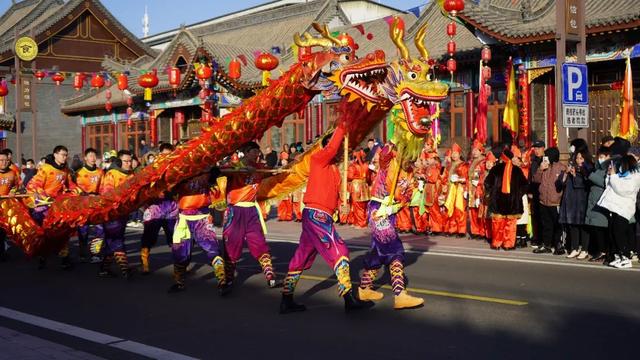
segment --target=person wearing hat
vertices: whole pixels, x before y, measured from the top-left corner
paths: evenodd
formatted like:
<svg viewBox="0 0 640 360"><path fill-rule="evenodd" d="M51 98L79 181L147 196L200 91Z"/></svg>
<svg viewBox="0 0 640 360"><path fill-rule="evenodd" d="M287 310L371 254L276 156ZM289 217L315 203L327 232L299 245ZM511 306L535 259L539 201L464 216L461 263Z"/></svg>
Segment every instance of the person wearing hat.
<svg viewBox="0 0 640 360"><path fill-rule="evenodd" d="M447 175L447 182L445 206L446 210L446 224L445 231L450 235L455 235L462 237L466 237L467 219L465 200L467 198L466 187L469 171L467 165L462 158L462 149L458 144L454 143L451 148L451 162L445 171Z"/></svg>
<svg viewBox="0 0 640 360"><path fill-rule="evenodd" d="M424 192L427 174L427 160L428 152L422 151L420 156L413 166L415 167L413 181L411 185L412 190L411 199L409 206L412 224L412 232L415 234L422 234L427 232L428 228L428 218Z"/></svg>
<svg viewBox="0 0 640 360"><path fill-rule="evenodd" d="M442 188L441 174L442 168L439 156L437 152L433 151L428 153L426 163L426 178L424 194L425 198L425 205L427 209L427 233L437 235L443 232L444 217L441 211L441 205L439 202L439 198Z"/></svg>
<svg viewBox="0 0 640 360"><path fill-rule="evenodd" d="M484 231L485 231L484 236L485 239L490 240L492 237L491 214L489 208L490 199L488 195L484 186L484 182L487 176L490 171L496 164L498 160L490 149L486 154L482 174L481 172L480 182L482 185L481 199L480 204L478 208L478 216L482 219Z"/></svg>
<svg viewBox="0 0 640 360"><path fill-rule="evenodd" d="M101 181L104 175L104 171L96 166L97 156L96 150L92 148L87 148L84 153L84 162L83 167L78 170L75 175L75 181L82 196L93 196L98 195ZM92 228L94 233L94 238L103 238L104 232L101 224L93 225L86 224L78 228L79 251L81 260L87 257L90 231ZM91 259L92 262L98 262L101 260L94 255Z"/></svg>
<svg viewBox="0 0 640 360"><path fill-rule="evenodd" d="M396 215L396 229L401 233L407 233L412 230L411 211L409 207L411 196L411 185L413 181L414 173L413 164L409 161L403 161L401 169L397 179L396 194L396 198L401 199L402 205Z"/></svg>
<svg viewBox="0 0 640 360"><path fill-rule="evenodd" d="M347 174L347 178L349 182L350 208L348 223L352 224L355 227L361 229L366 228L367 224L366 209L369 199L370 201L369 185L367 184L368 164L364 162L365 152L361 149L354 151L354 159L348 168Z"/></svg>
<svg viewBox="0 0 640 360"><path fill-rule="evenodd" d="M558 209L562 196L562 190L557 189L556 182L561 175L567 170L566 166L560 162L560 153L557 147L551 147L544 150L544 157L542 163L533 176L532 181L539 184L540 201L539 202L541 231L540 232L543 244L532 252L539 254L542 253L552 253L552 247L556 247L554 254L559 255L563 255L565 251L561 238L562 230L558 221L559 214Z"/></svg>
<svg viewBox="0 0 640 360"><path fill-rule="evenodd" d="M479 181L484 171L484 145L477 139L472 143L471 157L469 166L468 177L470 181L468 183L468 208L470 224L470 234L472 238L482 238L485 234L484 223L483 219L479 216L479 209L482 197L484 184Z"/></svg>
<svg viewBox="0 0 640 360"><path fill-rule="evenodd" d="M522 171L517 165L518 161L513 161L514 155L511 150L505 149L501 155L500 162L490 170L484 181L485 190L489 198L489 210L491 213L491 225L492 229L491 248L496 250L502 248L505 250L513 250L515 246L517 221L524 212L522 198L526 194L527 186L527 180Z"/></svg>

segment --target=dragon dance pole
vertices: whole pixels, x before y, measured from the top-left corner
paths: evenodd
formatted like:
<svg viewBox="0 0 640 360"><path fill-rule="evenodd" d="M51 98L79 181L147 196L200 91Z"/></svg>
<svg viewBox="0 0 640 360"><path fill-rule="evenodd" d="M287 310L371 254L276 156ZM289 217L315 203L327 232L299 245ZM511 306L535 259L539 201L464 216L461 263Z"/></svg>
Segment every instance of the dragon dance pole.
<svg viewBox="0 0 640 360"><path fill-rule="evenodd" d="M343 157L344 155L343 164L343 171L342 194L342 204L345 208L348 204L347 193L347 188L348 164L348 157L349 139L348 135L345 135L344 140L344 146Z"/></svg>

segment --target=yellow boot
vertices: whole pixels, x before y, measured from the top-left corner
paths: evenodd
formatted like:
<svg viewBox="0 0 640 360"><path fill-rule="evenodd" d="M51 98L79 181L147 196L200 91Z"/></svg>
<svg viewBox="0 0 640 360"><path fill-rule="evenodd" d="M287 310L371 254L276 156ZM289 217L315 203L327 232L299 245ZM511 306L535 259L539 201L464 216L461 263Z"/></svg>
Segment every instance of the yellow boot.
<svg viewBox="0 0 640 360"><path fill-rule="evenodd" d="M383 293L375 290L371 288L360 288L359 286L358 291L358 295L360 300L365 301L369 300L374 301L378 301L383 299L384 295Z"/></svg>
<svg viewBox="0 0 640 360"><path fill-rule="evenodd" d="M407 291L403 290L400 294L395 296L394 301L394 309L398 310L403 309L408 309L420 307L425 303L423 298L416 297L409 295Z"/></svg>
<svg viewBox="0 0 640 360"><path fill-rule="evenodd" d="M141 254L142 274L146 275L150 273L149 258L150 253L150 249L145 247L144 246L141 250Z"/></svg>

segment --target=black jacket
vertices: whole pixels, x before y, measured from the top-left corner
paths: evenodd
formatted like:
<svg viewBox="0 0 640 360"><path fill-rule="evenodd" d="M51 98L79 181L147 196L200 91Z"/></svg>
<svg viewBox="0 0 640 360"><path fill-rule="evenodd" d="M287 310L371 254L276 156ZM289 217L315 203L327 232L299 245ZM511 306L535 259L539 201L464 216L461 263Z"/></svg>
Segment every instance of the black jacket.
<svg viewBox="0 0 640 360"><path fill-rule="evenodd" d="M524 212L522 196L526 194L528 186L528 182L521 168L513 166L511 174L511 180L510 193L506 194L502 193L502 181L505 168L505 163L500 163L493 167L485 179L484 184L486 193L489 197L489 210L492 214L505 215L520 215Z"/></svg>

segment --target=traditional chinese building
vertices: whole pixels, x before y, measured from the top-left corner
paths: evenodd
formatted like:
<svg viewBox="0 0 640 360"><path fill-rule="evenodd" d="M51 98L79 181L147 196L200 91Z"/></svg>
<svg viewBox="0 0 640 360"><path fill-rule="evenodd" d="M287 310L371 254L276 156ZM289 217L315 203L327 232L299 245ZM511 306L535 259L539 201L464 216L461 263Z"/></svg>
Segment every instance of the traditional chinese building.
<svg viewBox="0 0 640 360"><path fill-rule="evenodd" d="M93 73L102 70L102 62L106 56L121 61L133 61L145 56L152 56L154 51L130 32L97 0L15 0L0 18L0 76L5 78L8 82L20 79L16 85L9 83L9 95L3 99L3 117L12 120L17 112L15 96L19 96L21 126L24 130L22 134L22 152L26 158L43 156L50 152L55 145L62 144L68 146L71 154L79 154L82 148L80 141L82 128L79 116L67 117L60 112L60 100L72 96L75 92L72 86L72 74L79 72ZM20 62L17 77L13 50L15 39L26 35L34 39L38 46L38 55L32 62ZM7 124L3 133L7 146L15 150L15 127L13 121L0 121ZM65 74L66 78L59 86L50 77L57 73ZM41 81L33 79L36 71L41 71L45 76ZM34 122L37 130L34 144L33 138ZM8 127L14 131L6 131Z"/></svg>

